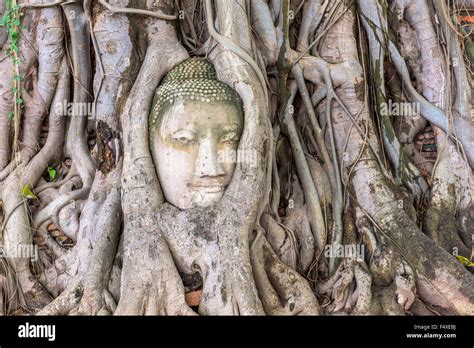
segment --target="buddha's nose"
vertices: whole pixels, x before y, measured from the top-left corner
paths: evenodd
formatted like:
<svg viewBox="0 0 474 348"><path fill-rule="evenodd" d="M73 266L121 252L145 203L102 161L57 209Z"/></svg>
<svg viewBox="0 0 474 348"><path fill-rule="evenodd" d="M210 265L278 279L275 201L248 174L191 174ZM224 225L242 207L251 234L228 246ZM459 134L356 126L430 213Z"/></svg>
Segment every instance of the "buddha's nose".
<svg viewBox="0 0 474 348"><path fill-rule="evenodd" d="M225 172L221 162L220 162L217 150L216 144L209 138L204 138L200 143L199 147L198 156L196 160L196 174L200 177L214 177L222 175L225 175Z"/></svg>

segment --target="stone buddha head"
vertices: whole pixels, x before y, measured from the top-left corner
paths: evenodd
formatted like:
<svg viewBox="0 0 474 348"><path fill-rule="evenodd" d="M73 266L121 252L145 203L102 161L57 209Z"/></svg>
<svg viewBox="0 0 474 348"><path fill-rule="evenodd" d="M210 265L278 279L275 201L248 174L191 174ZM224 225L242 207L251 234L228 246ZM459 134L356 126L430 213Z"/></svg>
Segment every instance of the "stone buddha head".
<svg viewBox="0 0 474 348"><path fill-rule="evenodd" d="M190 58L170 70L156 91L149 119L150 148L164 194L167 201L181 209L210 206L219 202L232 178L235 166L236 153L243 127L243 112L241 102L236 92L228 85L218 80L213 66L206 59Z"/></svg>

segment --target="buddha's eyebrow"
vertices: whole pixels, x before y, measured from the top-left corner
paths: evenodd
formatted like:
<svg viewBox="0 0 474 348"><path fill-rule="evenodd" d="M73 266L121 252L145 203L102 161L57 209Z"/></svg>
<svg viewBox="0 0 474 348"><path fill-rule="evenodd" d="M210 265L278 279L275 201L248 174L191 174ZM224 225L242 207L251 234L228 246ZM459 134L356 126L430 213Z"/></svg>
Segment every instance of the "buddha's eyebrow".
<svg viewBox="0 0 474 348"><path fill-rule="evenodd" d="M189 132L194 134L195 133L194 130L185 126L183 127L181 127L176 130L171 134L172 136L183 131Z"/></svg>
<svg viewBox="0 0 474 348"><path fill-rule="evenodd" d="M168 124L168 132L174 134L177 132L185 130L186 131L194 132L194 128L195 129L192 122L187 121L184 125L176 125Z"/></svg>
<svg viewBox="0 0 474 348"><path fill-rule="evenodd" d="M192 127L192 123L188 121L183 125L173 126L171 122L167 122L162 124L160 131L160 135L164 138L168 136L173 136L177 133L181 131L186 131L194 133L194 128Z"/></svg>

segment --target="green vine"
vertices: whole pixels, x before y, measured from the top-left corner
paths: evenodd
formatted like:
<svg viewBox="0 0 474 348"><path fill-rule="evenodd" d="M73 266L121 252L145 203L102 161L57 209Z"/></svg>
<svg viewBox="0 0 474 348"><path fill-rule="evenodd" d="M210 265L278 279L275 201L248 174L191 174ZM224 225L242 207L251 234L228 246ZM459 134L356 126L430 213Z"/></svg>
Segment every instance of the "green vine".
<svg viewBox="0 0 474 348"><path fill-rule="evenodd" d="M23 14L21 11L21 6L17 4L17 0L5 0L5 10L0 23L1 26L6 28L8 33L9 41L6 51L7 56L12 57L13 67L12 91L14 98L14 110L8 113L9 119L14 119L15 125L15 129L14 148L16 148L19 130L19 126L21 107L23 104L23 100L21 96L21 90L20 83L21 79L20 72L19 46L21 22L21 18Z"/></svg>

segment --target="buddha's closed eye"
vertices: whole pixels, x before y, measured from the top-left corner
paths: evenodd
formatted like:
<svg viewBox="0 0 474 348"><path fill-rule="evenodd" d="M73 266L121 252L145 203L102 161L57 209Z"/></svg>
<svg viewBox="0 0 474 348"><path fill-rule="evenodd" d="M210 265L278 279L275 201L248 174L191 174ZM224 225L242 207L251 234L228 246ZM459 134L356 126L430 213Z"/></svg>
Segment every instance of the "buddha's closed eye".
<svg viewBox="0 0 474 348"><path fill-rule="evenodd" d="M191 145L195 143L196 141L194 132L193 132L189 130L182 129L177 131L172 134L171 139L174 142L176 142L183 145Z"/></svg>
<svg viewBox="0 0 474 348"><path fill-rule="evenodd" d="M239 133L235 131L231 131L223 134L220 138L220 143L232 145L239 141Z"/></svg>

